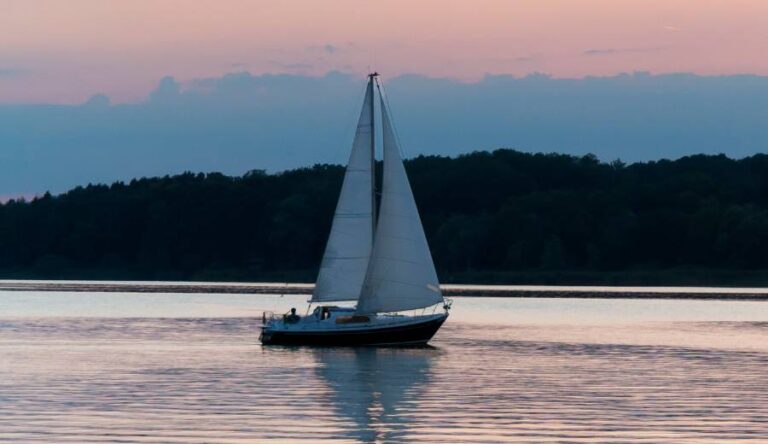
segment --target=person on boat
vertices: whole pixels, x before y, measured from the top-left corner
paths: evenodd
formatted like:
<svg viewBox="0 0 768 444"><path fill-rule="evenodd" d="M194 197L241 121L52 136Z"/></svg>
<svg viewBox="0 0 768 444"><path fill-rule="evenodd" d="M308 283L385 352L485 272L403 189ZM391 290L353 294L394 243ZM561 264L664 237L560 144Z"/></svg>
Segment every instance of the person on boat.
<svg viewBox="0 0 768 444"><path fill-rule="evenodd" d="M285 317L285 322L288 323L295 323L299 322L300 318L300 316L296 314L296 308L291 308L290 312L292 312L290 314Z"/></svg>

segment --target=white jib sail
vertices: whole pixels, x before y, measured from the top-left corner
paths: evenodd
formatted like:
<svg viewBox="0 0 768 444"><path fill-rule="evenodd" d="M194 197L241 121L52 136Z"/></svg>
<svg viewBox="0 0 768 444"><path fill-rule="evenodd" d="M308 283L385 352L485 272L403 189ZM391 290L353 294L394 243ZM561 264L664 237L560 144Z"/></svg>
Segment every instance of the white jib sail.
<svg viewBox="0 0 768 444"><path fill-rule="evenodd" d="M362 288L373 244L373 113L373 85L371 80L367 89L341 191L312 298L312 302L357 300Z"/></svg>
<svg viewBox="0 0 768 444"><path fill-rule="evenodd" d="M436 272L419 215L398 147L385 104L382 99L381 105L383 125L383 142L384 160L382 193L373 251L362 292L356 310L360 314L401 311L426 307L443 301Z"/></svg>

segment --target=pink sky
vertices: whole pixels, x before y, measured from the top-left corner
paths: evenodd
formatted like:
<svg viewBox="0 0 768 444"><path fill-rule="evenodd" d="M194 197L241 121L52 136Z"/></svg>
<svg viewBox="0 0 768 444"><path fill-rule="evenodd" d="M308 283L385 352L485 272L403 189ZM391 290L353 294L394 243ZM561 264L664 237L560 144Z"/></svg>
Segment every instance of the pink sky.
<svg viewBox="0 0 768 444"><path fill-rule="evenodd" d="M35 102L78 103L95 93L105 93L116 102L141 101L163 76L172 75L183 81L240 71L320 75L332 70L363 74L371 66L390 77L406 72L472 80L489 73L523 75L539 71L558 77L577 77L637 71L719 74L747 73L768 75L768 0L389 0L376 2L359 0L291 0L269 1L241 0L4 0L0 5L0 103Z"/></svg>

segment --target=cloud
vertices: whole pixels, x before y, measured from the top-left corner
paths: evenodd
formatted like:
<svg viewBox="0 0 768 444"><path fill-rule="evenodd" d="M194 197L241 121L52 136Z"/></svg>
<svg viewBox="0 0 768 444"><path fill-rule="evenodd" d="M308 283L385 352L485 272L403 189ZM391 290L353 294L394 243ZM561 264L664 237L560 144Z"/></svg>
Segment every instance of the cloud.
<svg viewBox="0 0 768 444"><path fill-rule="evenodd" d="M314 64L308 61L290 62L283 62L274 60L270 60L269 63L283 70L295 73L303 73L311 71L314 67Z"/></svg>
<svg viewBox="0 0 768 444"><path fill-rule="evenodd" d="M111 103L109 97L103 94L95 94L89 98L86 102L84 102L82 106L92 107L99 108L108 108Z"/></svg>
<svg viewBox="0 0 768 444"><path fill-rule="evenodd" d="M327 55L332 55L338 53L343 49L339 46L328 43L327 44L316 46L309 46L305 48L307 52L314 53L323 53Z"/></svg>
<svg viewBox="0 0 768 444"><path fill-rule="evenodd" d="M664 47L648 47L646 48L608 48L590 49L583 51L582 55L591 56L604 56L621 54L630 53L647 53L661 51L667 49Z"/></svg>
<svg viewBox="0 0 768 444"><path fill-rule="evenodd" d="M229 174L241 174L252 169L280 170L319 163L343 163L347 158L366 78L334 72L321 76L283 75L258 75L242 72L181 82L170 76L161 80L146 102L134 104L111 104L106 96L96 96L82 105L0 105L0 196L63 191L76 185L190 171L219 171ZM620 158L628 162L699 153L725 153L736 158L768 149L768 126L764 125L765 105L768 101L768 76L699 76L691 74L656 75L637 73L579 79L560 79L541 74L526 76L490 75L474 83L412 75L383 79L405 155L432 154L454 155L474 150L507 147L536 152L593 153L606 160Z"/></svg>
<svg viewBox="0 0 768 444"><path fill-rule="evenodd" d="M156 89L150 93L149 100L154 103L159 103L172 101L178 98L181 91L181 87L180 83L176 81L174 77L170 76L163 77Z"/></svg>
<svg viewBox="0 0 768 444"><path fill-rule="evenodd" d="M13 68L0 68L0 78L12 78L19 77L27 73L27 71L23 69Z"/></svg>

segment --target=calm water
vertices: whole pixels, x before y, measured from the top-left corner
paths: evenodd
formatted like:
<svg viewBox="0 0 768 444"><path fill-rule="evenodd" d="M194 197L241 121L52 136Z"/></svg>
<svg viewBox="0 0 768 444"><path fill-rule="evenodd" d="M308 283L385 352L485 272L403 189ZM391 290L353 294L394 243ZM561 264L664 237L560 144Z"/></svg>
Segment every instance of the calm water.
<svg viewBox="0 0 768 444"><path fill-rule="evenodd" d="M321 440L345 442L661 442L694 443L739 441L768 442L768 303L707 301L512 299L456 298L451 318L427 349L362 349L262 348L257 341L260 310L303 307L304 297L286 296L0 292L0 442L231 442Z"/></svg>

